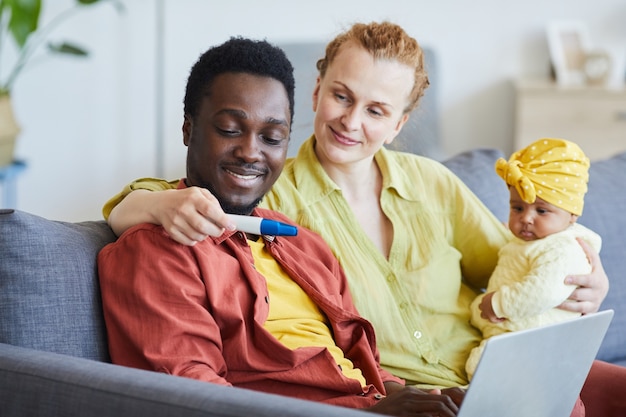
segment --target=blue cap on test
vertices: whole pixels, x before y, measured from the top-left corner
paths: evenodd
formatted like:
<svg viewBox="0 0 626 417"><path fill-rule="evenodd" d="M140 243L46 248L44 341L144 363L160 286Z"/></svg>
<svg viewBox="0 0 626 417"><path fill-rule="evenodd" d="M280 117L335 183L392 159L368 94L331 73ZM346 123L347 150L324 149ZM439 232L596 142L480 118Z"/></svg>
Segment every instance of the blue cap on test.
<svg viewBox="0 0 626 417"><path fill-rule="evenodd" d="M260 231L262 235L281 236L297 236L297 227L276 221L273 220L263 219L260 224Z"/></svg>

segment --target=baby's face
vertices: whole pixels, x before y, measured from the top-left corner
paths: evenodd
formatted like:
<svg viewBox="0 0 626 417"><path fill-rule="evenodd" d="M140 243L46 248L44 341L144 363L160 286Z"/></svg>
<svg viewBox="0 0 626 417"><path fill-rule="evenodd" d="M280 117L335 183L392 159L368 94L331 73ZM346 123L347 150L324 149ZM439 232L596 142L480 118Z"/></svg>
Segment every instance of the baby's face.
<svg viewBox="0 0 626 417"><path fill-rule="evenodd" d="M577 216L538 198L531 204L524 202L515 188L509 186L510 194L509 228L516 237L526 241L531 241L543 238L557 232L563 231L572 224L576 222Z"/></svg>

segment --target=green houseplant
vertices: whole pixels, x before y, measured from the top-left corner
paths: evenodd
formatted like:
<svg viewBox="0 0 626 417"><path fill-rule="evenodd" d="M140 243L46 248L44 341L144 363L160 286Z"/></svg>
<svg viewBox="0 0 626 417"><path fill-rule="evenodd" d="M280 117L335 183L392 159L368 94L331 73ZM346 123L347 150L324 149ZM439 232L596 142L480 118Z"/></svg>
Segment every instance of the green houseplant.
<svg viewBox="0 0 626 417"><path fill-rule="evenodd" d="M72 6L61 13L44 26L40 26L39 22L42 0L0 0L0 167L10 164L13 159L15 141L19 132L19 127L13 114L10 97L12 88L16 80L32 57L48 38L49 34L60 24L85 7L98 3L108 2L114 4L118 10L122 10L122 4L116 0L76 0ZM66 42L57 43L47 42L45 51L54 54L67 54L77 56L88 56L88 51L74 44ZM7 60L7 55L4 51L4 47L9 45L11 39L17 53L15 59Z"/></svg>

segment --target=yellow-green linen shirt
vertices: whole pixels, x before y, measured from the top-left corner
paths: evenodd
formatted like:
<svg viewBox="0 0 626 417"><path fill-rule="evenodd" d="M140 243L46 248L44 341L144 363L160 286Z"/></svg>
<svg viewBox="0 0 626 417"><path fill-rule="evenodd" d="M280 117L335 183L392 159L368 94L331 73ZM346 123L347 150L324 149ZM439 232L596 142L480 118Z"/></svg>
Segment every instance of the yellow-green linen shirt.
<svg viewBox="0 0 626 417"><path fill-rule="evenodd" d="M410 383L425 386L455 386L468 384L464 366L470 351L481 339L480 333L470 325L470 304L477 294L465 282L477 288L484 288L496 264L498 250L511 238L505 228L458 178L440 163L420 156L382 149L374 156L383 177L381 207L394 226L394 234L389 259L385 258L363 231L338 186L326 174L313 151L314 136L301 145L298 156L287 160L282 174L262 202L262 206L282 212L301 225L317 232L327 241L346 272L355 303L361 314L374 324L382 367ZM132 189L141 188L155 190L174 188L177 181L142 179L129 185L119 194L111 199L104 208L105 215Z"/></svg>

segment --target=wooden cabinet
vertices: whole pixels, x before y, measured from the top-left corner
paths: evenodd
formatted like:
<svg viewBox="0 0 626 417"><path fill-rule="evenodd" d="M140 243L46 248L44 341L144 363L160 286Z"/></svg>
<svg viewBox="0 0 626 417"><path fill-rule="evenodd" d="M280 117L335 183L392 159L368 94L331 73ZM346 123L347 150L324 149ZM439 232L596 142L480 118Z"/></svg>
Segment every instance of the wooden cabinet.
<svg viewBox="0 0 626 417"><path fill-rule="evenodd" d="M546 80L537 80L527 79L516 82L515 149L517 150L542 137L555 137L570 140L578 144L591 160L603 159L626 149L626 87L615 89L594 86L562 87Z"/></svg>

